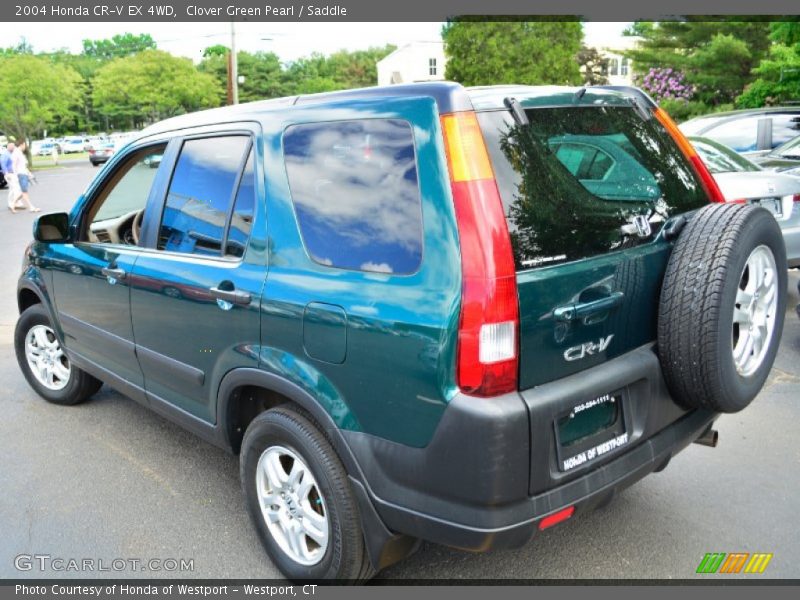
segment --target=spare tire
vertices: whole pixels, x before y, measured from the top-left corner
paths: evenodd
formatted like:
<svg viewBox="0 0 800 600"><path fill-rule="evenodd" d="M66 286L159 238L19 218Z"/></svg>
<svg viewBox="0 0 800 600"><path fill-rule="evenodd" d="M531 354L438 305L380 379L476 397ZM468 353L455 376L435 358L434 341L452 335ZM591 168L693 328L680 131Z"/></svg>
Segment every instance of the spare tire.
<svg viewBox="0 0 800 600"><path fill-rule="evenodd" d="M676 402L688 408L701 408L728 413L738 412L750 404L764 384L777 353L784 321L787 283L786 253L781 231L774 217L765 209L749 205L713 204L700 209L680 233L669 261L661 292L658 320L658 351L665 380Z"/></svg>

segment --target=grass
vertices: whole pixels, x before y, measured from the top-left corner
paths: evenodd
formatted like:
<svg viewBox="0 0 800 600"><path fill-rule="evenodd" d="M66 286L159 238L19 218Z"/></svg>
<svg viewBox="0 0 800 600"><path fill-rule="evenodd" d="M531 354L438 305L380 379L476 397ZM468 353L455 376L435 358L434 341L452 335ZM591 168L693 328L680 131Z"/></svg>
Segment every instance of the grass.
<svg viewBox="0 0 800 600"><path fill-rule="evenodd" d="M58 160L59 164L66 162L74 162L83 161L88 163L89 154L86 152L80 152L82 153L60 154ZM55 166L53 163L52 157L48 156L34 156L33 159L32 168L35 169L51 168Z"/></svg>

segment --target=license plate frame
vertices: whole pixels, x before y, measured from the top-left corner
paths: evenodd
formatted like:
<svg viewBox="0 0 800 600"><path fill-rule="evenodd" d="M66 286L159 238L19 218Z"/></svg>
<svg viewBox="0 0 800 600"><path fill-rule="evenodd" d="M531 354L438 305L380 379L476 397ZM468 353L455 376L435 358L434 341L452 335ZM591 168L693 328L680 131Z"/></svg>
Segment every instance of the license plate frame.
<svg viewBox="0 0 800 600"><path fill-rule="evenodd" d="M753 200L752 203L765 208L778 219L783 218L783 212L782 199L778 197L771 197L767 198L761 198Z"/></svg>
<svg viewBox="0 0 800 600"><path fill-rule="evenodd" d="M625 446L630 440L627 418L627 392L623 389L595 396L575 405L559 414L553 421L558 469L562 472L569 472L585 465L593 463L620 447ZM585 422L597 419L600 425L597 429L575 438L575 431L569 431L567 427L580 428L592 427ZM608 422L609 410L613 406L613 420ZM584 423L578 423L576 419L582 419Z"/></svg>

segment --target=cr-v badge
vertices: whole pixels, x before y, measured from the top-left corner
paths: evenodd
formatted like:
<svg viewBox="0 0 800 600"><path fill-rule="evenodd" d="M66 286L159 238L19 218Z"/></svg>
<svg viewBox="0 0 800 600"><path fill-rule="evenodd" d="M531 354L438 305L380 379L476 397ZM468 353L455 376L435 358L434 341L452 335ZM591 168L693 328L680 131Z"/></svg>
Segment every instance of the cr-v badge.
<svg viewBox="0 0 800 600"><path fill-rule="evenodd" d="M589 355L594 355L604 352L608 347L615 334L610 334L609 336L602 338L597 342L587 342L567 349L563 354L566 361L573 361L581 359Z"/></svg>

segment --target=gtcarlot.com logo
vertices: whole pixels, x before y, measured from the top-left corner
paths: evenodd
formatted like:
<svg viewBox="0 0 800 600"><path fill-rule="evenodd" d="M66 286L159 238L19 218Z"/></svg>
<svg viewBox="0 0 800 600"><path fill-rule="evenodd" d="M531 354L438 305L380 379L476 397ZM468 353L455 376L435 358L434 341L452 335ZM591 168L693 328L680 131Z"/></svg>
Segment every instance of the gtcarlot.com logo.
<svg viewBox="0 0 800 600"><path fill-rule="evenodd" d="M738 574L742 573L753 574L758 574L763 573L774 555L770 553L706 553L697 568L696 573L705 574Z"/></svg>
<svg viewBox="0 0 800 600"><path fill-rule="evenodd" d="M14 566L18 571L89 572L123 572L127 571L140 572L144 571L157 572L194 572L194 559L176 558L152 558L148 559L136 558L123 558L119 557L108 559L96 558L54 557L48 554L18 554L14 560Z"/></svg>

